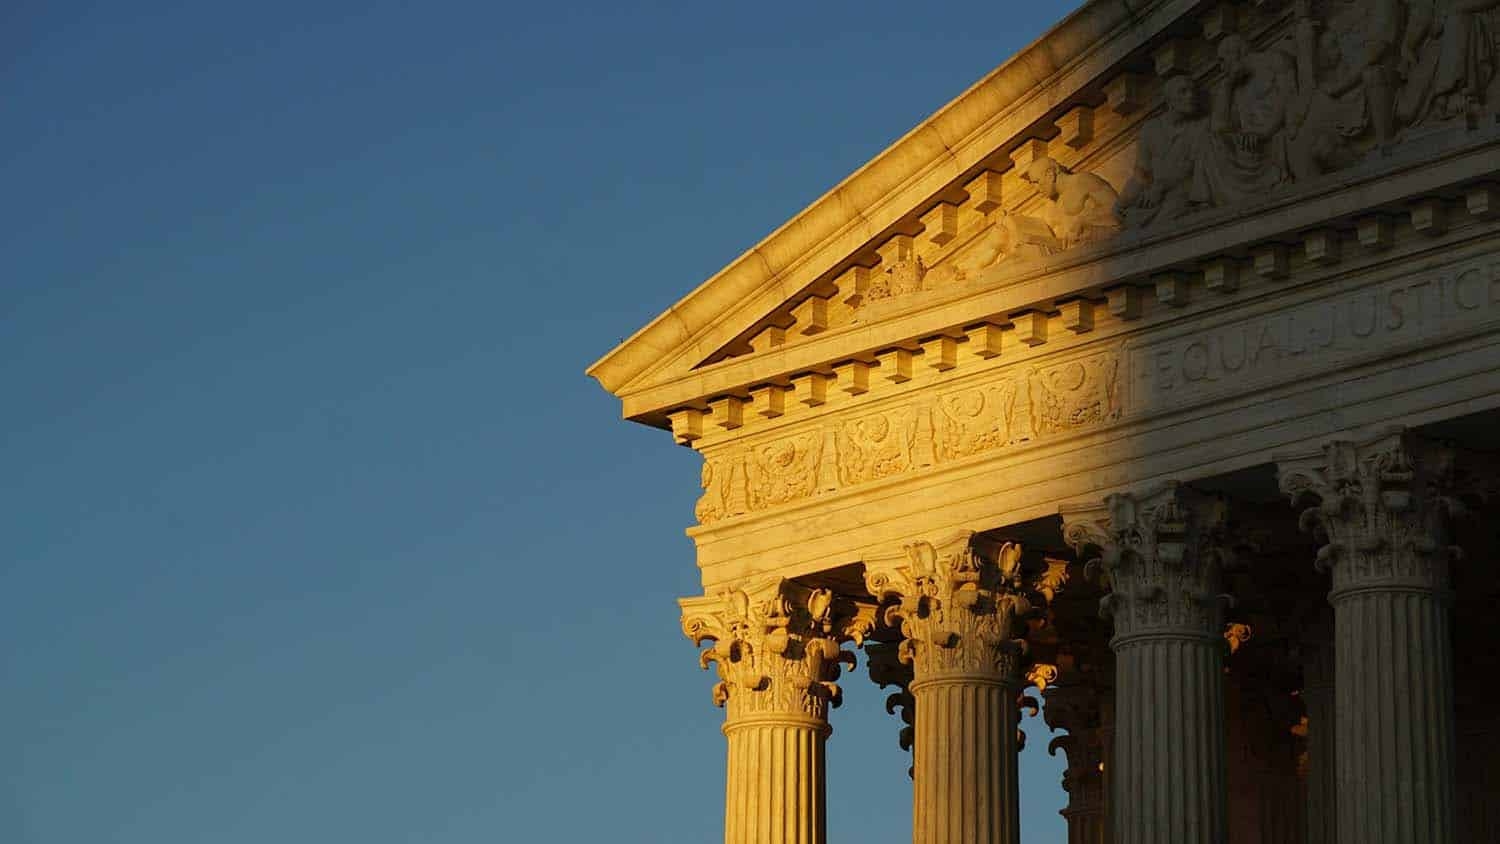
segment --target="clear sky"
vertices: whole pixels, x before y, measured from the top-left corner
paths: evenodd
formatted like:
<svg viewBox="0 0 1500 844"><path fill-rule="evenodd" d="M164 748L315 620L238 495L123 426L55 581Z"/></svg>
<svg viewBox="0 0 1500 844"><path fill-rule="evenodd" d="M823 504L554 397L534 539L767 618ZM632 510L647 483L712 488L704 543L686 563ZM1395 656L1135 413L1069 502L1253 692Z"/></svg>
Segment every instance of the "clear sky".
<svg viewBox="0 0 1500 844"><path fill-rule="evenodd" d="M587 365L1072 9L1073 2L603 2L54 2L10 0L0 5L0 693L0 841L17 844L711 842L720 836L724 745L709 686L679 628L674 598L699 591L687 527L697 492L698 458L662 433L619 421L619 404L582 373ZM910 821L908 761L861 665L830 741L831 841L905 841ZM1035 723L1023 763L1027 844L1061 841L1059 769Z"/></svg>

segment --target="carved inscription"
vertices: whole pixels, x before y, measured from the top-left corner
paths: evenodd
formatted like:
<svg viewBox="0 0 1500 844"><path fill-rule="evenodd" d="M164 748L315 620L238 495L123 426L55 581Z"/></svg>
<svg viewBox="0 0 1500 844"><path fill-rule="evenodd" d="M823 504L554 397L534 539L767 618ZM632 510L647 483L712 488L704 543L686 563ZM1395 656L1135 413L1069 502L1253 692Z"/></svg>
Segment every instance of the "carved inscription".
<svg viewBox="0 0 1500 844"><path fill-rule="evenodd" d="M1261 382L1280 381L1325 370L1331 365L1366 355L1449 338L1500 319L1500 260L1488 259L1436 272L1395 280L1143 348L1132 353L1131 372L1140 389L1132 391L1140 409L1162 406L1206 394L1242 390Z"/></svg>

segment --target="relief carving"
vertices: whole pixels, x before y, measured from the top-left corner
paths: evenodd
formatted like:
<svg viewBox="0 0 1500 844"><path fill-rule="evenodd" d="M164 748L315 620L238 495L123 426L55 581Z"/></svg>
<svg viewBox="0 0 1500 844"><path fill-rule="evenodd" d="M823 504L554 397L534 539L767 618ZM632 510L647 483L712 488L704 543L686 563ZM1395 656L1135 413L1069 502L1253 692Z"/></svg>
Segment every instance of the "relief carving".
<svg viewBox="0 0 1500 844"><path fill-rule="evenodd" d="M1208 141L1207 124L1200 112L1198 92L1191 78L1185 75L1174 75L1163 84L1164 112L1148 121L1143 127L1137 140L1137 154L1131 177L1120 194L1116 211L1127 227L1137 228L1180 217L1208 203L1208 196L1202 184L1201 164Z"/></svg>
<svg viewBox="0 0 1500 844"><path fill-rule="evenodd" d="M1495 9L1500 6L1500 0L1415 0L1410 6L1398 67L1405 80L1395 102L1396 120L1409 125L1420 125L1425 122L1458 119L1472 120L1491 98L1496 77Z"/></svg>
<svg viewBox="0 0 1500 844"><path fill-rule="evenodd" d="M818 473L822 449L822 437L814 432L783 439L751 449L747 462L750 502L751 509L757 510L812 496L817 491Z"/></svg>
<svg viewBox="0 0 1500 844"><path fill-rule="evenodd" d="M737 457L721 458L706 458L701 471L700 480L703 492L695 507L695 515L700 524L710 524L725 518L746 512L746 487L742 460Z"/></svg>
<svg viewBox="0 0 1500 844"><path fill-rule="evenodd" d="M1021 213L1009 197L1003 207L996 188L963 187L976 193L967 205L983 217L980 230L960 239L957 206L943 203L955 213L926 244L939 250L918 255L910 234L897 247L879 247L879 267L866 273L863 262L845 294L850 314L867 304L978 279L985 271L1006 261L1037 261L1078 247L1111 241L1123 231L1160 230L1193 213L1244 205L1389 152L1399 143L1453 126L1475 127L1495 122L1500 94L1500 0L1257 0L1244 9L1244 25L1219 29L1215 48L1203 63L1174 65L1157 92L1160 106L1129 138L1110 138L1108 147L1087 149L1092 140L1062 140L1078 149L1087 168L1108 169L1114 145L1132 145L1134 160L1120 187L1095 172L1076 171L1043 153L1029 158L1007 179L1032 186L1040 199Z"/></svg>
<svg viewBox="0 0 1500 844"><path fill-rule="evenodd" d="M913 468L916 442L918 409L904 408L867 416L844 422L839 426L837 440L839 479L843 485L854 485L904 473Z"/></svg>
<svg viewBox="0 0 1500 844"><path fill-rule="evenodd" d="M1022 178L1034 186L1040 195L1049 201L1046 221L1062 250L1107 239L1119 231L1121 226L1114 209L1119 195L1106 180L1092 173L1074 173L1050 157L1043 156L1031 161Z"/></svg>
<svg viewBox="0 0 1500 844"><path fill-rule="evenodd" d="M1495 12L1500 0L1329 0L1320 19L1311 0L1295 0L1290 32L1262 49L1235 32L1220 39L1216 54L1219 73L1206 108L1190 73L1177 73L1162 83L1163 112L1145 124L1137 141L1137 161L1116 209L1127 228L1151 227L1199 210L1229 206L1267 194L1289 183L1305 180L1349 166L1359 158L1355 143L1369 137L1364 147L1378 154L1390 149L1406 132L1428 124L1463 119L1473 125L1486 108L1492 109L1496 84Z"/></svg>
<svg viewBox="0 0 1500 844"><path fill-rule="evenodd" d="M1291 137L1302 115L1294 113L1299 96L1294 59L1277 50L1253 51L1243 37L1231 34L1220 41L1218 55L1223 72L1213 104L1211 122L1214 143L1209 148L1213 153L1212 165L1204 169L1209 181L1209 203L1222 205L1276 189L1290 177Z"/></svg>
<svg viewBox="0 0 1500 844"><path fill-rule="evenodd" d="M1017 388L1015 380L1007 379L999 382L943 395L937 399L938 437L938 459L943 460L954 460L1005 446L1011 442L1012 419L1015 411Z"/></svg>
<svg viewBox="0 0 1500 844"><path fill-rule="evenodd" d="M1031 427L1035 436L1043 436L1075 430L1118 418L1122 409L1118 385L1118 356L1111 352L1065 363L1035 369L1029 374Z"/></svg>
<svg viewBox="0 0 1500 844"><path fill-rule="evenodd" d="M694 511L703 525L922 469L990 452L1041 437L1072 432L1112 421L1121 415L1118 349L1066 362L1034 367L985 383L937 395L927 403L864 415L749 446L740 446L706 456L702 472L703 493Z"/></svg>
<svg viewBox="0 0 1500 844"><path fill-rule="evenodd" d="M1107 181L1094 173L1075 173L1050 157L1040 156L1029 163L1021 174L1022 181L1032 185L1047 202L1037 215L997 212L992 226L983 233L975 243L934 270L934 277L945 284L972 279L985 269L1007 259L1034 259L1058 253L1074 247L1106 240L1120 231L1121 223L1115 209L1119 195Z"/></svg>
<svg viewBox="0 0 1500 844"><path fill-rule="evenodd" d="M863 302L872 302L905 296L923 289L923 281L927 274L927 270L921 258L913 255L895 262L890 266L882 269L873 275L868 289L863 297Z"/></svg>

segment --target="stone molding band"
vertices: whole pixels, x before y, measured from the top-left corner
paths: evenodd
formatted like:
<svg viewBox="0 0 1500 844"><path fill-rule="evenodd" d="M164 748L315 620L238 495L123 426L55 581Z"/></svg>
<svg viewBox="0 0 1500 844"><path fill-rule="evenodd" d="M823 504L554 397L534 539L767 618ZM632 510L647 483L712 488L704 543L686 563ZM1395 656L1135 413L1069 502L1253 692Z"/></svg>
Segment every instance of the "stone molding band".
<svg viewBox="0 0 1500 844"><path fill-rule="evenodd" d="M741 716L725 722L720 729L726 735L747 729L774 726L815 729L825 738L832 734L832 728L826 719L803 715L789 714L766 714Z"/></svg>

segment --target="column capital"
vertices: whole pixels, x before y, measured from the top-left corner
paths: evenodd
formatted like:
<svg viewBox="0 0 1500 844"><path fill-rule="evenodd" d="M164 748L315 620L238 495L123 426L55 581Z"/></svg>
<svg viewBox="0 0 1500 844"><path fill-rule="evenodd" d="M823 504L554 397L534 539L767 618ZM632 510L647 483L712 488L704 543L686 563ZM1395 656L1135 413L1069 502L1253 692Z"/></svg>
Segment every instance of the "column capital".
<svg viewBox="0 0 1500 844"><path fill-rule="evenodd" d="M1327 539L1315 558L1318 569L1333 572L1332 600L1365 589L1409 589L1446 591L1449 581L1449 565L1460 553L1451 543L1451 518L1465 511L1458 496L1457 451L1450 447L1397 428L1367 440L1332 440L1316 453L1277 459L1278 485L1294 505L1306 505L1299 522L1304 530L1317 532Z"/></svg>
<svg viewBox="0 0 1500 844"><path fill-rule="evenodd" d="M1223 499L1171 481L1148 493L1112 493L1099 505L1063 507L1064 540L1080 554L1098 553L1090 565L1110 591L1101 599L1100 614L1113 620L1115 649L1139 636L1183 636L1217 641L1223 636L1222 605L1229 597L1220 593L1223 567L1230 555L1226 534L1226 506Z"/></svg>
<svg viewBox="0 0 1500 844"><path fill-rule="evenodd" d="M1025 616L1031 612L1031 603L1022 594L1021 547L1013 542L981 542L974 533L965 531L938 543L919 541L905 545L899 554L866 559L866 586L882 605L882 621L901 630L900 660L914 667L914 685L943 677L962 677L994 681L1019 688L1019 668L1024 649Z"/></svg>
<svg viewBox="0 0 1500 844"><path fill-rule="evenodd" d="M772 578L710 596L680 599L682 630L697 645L713 643L699 653L701 666L716 665L719 679L713 690L714 703L727 709L726 730L742 719L785 718L825 721L828 708L840 704L841 694L837 681L843 664L853 668L855 656L840 647L845 640L861 644L874 623L874 605L841 598L828 589L811 588L783 578Z"/></svg>

